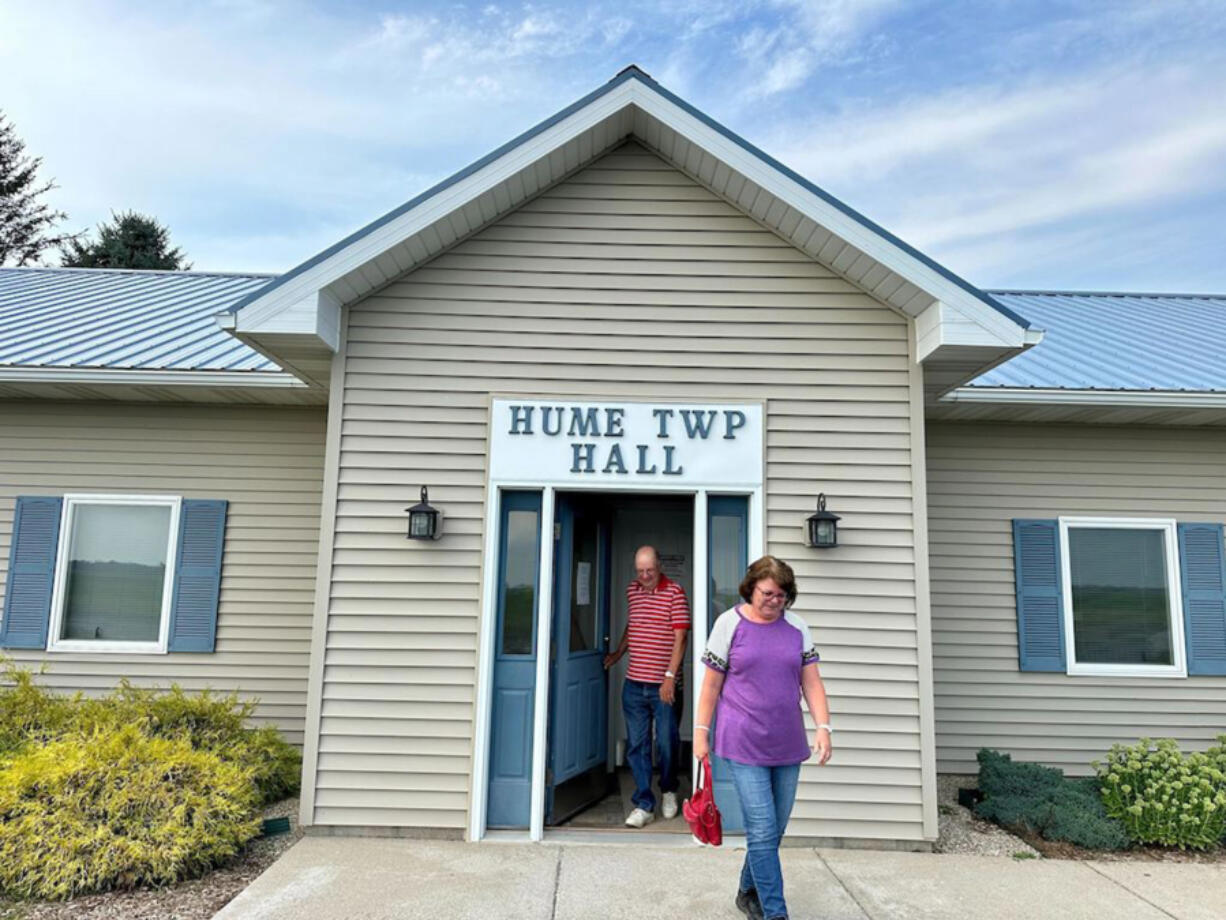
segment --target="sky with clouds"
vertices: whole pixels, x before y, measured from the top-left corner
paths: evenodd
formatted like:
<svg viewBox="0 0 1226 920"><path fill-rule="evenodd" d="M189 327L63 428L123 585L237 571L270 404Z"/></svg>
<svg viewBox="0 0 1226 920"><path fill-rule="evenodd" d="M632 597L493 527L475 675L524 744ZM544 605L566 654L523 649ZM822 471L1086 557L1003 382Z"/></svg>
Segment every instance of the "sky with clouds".
<svg viewBox="0 0 1226 920"><path fill-rule="evenodd" d="M158 217L199 270L284 271L437 182L636 63L669 89L971 282L983 287L1226 292L1226 1L975 2L900 0L596 0L586 3L295 2L291 0L42 0L0 4L0 107L58 187L50 197L74 230L94 226L116 210L134 209Z"/></svg>

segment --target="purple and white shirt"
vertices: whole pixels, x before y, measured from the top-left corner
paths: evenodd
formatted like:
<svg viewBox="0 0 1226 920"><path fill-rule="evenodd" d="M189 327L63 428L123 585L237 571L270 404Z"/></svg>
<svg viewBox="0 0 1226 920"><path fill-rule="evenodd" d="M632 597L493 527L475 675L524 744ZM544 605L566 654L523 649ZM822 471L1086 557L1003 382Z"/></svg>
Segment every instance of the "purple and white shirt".
<svg viewBox="0 0 1226 920"><path fill-rule="evenodd" d="M738 605L722 614L713 626L703 658L704 665L726 675L717 705L712 750L720 757L756 766L778 766L802 763L812 752L806 736L801 708L801 668L820 659L806 622L790 610L771 623L757 623L746 618Z"/></svg>

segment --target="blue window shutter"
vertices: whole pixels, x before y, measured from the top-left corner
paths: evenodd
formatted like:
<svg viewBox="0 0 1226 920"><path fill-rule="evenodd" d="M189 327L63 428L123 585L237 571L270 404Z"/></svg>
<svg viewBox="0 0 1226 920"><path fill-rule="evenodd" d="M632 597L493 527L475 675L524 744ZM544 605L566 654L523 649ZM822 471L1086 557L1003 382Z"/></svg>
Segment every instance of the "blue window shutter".
<svg viewBox="0 0 1226 920"><path fill-rule="evenodd" d="M1066 672L1063 599L1061 575L1058 521L1054 520L1014 519L1013 524L1020 669L1024 671Z"/></svg>
<svg viewBox="0 0 1226 920"><path fill-rule="evenodd" d="M1181 580L1189 675L1226 675L1226 560L1223 545L1223 526L1219 524L1189 524L1178 524L1178 535L1181 566Z"/></svg>
<svg viewBox="0 0 1226 920"><path fill-rule="evenodd" d="M7 648L42 649L46 647L63 500L58 497L18 496L16 503L2 624L0 628L0 646Z"/></svg>
<svg viewBox="0 0 1226 920"><path fill-rule="evenodd" d="M214 650L226 513L228 504L225 500L185 500L181 503L180 526L172 600L168 647L171 652L210 652Z"/></svg>

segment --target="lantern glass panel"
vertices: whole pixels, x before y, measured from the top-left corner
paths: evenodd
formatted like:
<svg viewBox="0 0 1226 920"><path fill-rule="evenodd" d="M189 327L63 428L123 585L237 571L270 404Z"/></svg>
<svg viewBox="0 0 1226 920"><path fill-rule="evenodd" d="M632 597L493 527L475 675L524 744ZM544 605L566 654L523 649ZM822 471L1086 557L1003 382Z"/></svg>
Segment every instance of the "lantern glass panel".
<svg viewBox="0 0 1226 920"><path fill-rule="evenodd" d="M815 546L827 546L834 545L835 535L834 522L829 520L820 520L816 522Z"/></svg>
<svg viewBox="0 0 1226 920"><path fill-rule="evenodd" d="M433 534L433 521L434 515L428 512L412 512L410 515L410 537L430 538Z"/></svg>

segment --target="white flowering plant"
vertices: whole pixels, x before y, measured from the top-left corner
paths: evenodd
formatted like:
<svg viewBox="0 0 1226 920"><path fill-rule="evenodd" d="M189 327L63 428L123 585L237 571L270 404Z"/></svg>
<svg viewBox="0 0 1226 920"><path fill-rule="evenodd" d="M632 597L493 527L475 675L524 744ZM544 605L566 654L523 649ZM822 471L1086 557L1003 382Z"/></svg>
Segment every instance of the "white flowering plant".
<svg viewBox="0 0 1226 920"><path fill-rule="evenodd" d="M1217 845L1226 833L1226 735L1221 735L1206 753L1182 753L1174 739L1141 739L1136 745L1114 745L1104 761L1094 763L1101 784L1103 801L1108 814L1122 822L1133 842L1202 850Z"/></svg>

